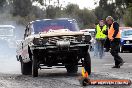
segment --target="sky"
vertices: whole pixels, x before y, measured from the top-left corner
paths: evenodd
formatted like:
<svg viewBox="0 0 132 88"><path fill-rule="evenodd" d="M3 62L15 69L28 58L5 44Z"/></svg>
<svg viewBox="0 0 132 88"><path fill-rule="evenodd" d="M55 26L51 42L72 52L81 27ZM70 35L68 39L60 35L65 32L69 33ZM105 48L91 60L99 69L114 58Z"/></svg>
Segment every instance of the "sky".
<svg viewBox="0 0 132 88"><path fill-rule="evenodd" d="M94 9L97 5L98 7L98 1L100 0L60 0L60 3L64 5L62 6L65 6L70 3L76 4L79 5L80 9L86 8L90 9ZM42 6L40 6L40 4L36 3L32 4L40 7L44 7ZM52 2L50 3L54 4L54 1L58 1L56 0L52 0ZM95 3L95 2L97 2L96 6ZM57 2L56 3L57 5Z"/></svg>
<svg viewBox="0 0 132 88"><path fill-rule="evenodd" d="M98 2L95 6L94 3L100 1L98 0L65 0L65 2L70 2L71 3L78 4L81 10L82 9L84 8L93 9L97 6L98 6Z"/></svg>

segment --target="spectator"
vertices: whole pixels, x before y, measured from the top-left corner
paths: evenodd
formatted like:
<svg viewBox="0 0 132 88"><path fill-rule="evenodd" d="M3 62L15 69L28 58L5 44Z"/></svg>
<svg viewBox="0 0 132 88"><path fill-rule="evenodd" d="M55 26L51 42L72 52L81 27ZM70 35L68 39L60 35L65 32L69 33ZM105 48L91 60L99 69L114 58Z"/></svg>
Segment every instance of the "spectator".
<svg viewBox="0 0 132 88"><path fill-rule="evenodd" d="M114 20L111 16L108 16L106 19L106 21L109 26L108 33L108 37L110 41L110 45L111 51L110 52L111 54L114 58L115 62L115 66L111 67L114 68L120 68L120 65L121 67L124 63L123 59L119 56L118 51L119 53L119 48L121 33L120 35L119 25L116 21L115 23Z"/></svg>
<svg viewBox="0 0 132 88"><path fill-rule="evenodd" d="M107 36L104 34L104 30L105 32L107 30L107 26L105 24L103 19L102 19L98 22L100 23L96 25L95 33L95 37L96 41L95 46L94 55L98 57L98 55L101 60L104 54L104 44Z"/></svg>

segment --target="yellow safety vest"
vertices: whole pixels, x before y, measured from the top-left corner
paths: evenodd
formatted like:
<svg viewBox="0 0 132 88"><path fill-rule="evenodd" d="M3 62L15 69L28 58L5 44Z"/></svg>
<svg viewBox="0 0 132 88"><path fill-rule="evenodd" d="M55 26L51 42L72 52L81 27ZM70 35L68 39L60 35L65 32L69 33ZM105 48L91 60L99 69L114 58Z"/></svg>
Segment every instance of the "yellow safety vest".
<svg viewBox="0 0 132 88"><path fill-rule="evenodd" d="M98 39L105 39L107 37L104 33L103 35L103 31L106 31L107 27L105 24L102 29L101 31L101 29L99 25L99 23L96 27L96 33L97 31L95 38Z"/></svg>

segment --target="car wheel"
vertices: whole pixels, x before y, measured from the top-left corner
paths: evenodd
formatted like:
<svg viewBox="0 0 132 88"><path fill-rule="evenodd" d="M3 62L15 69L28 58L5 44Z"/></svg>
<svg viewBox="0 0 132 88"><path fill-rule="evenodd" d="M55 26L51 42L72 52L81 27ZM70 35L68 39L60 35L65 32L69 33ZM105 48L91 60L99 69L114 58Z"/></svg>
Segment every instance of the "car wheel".
<svg viewBox="0 0 132 88"><path fill-rule="evenodd" d="M132 50L130 48L129 52L132 53Z"/></svg>
<svg viewBox="0 0 132 88"><path fill-rule="evenodd" d="M36 56L38 55L33 55L32 59L33 57L32 62L32 76L34 77L38 77L38 64L37 57Z"/></svg>
<svg viewBox="0 0 132 88"><path fill-rule="evenodd" d="M119 48L120 53L123 53L124 49L123 51L123 46L120 45L120 50Z"/></svg>
<svg viewBox="0 0 132 88"><path fill-rule="evenodd" d="M91 72L91 60L89 52L88 54L87 52L84 56L84 60L83 65L85 69L88 73L90 76Z"/></svg>
<svg viewBox="0 0 132 88"><path fill-rule="evenodd" d="M32 65L31 61L27 63L24 63L21 58L21 73L24 75L31 75L32 71Z"/></svg>

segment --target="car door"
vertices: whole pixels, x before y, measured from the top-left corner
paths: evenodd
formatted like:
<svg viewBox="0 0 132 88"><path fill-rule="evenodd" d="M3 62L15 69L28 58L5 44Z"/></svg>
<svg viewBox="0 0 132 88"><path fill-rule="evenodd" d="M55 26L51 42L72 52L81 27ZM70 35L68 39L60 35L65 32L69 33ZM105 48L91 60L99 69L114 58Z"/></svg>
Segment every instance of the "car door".
<svg viewBox="0 0 132 88"><path fill-rule="evenodd" d="M30 42L28 37L31 35L29 25L27 25L25 30L24 37L24 41L22 43L22 58L24 63L25 61L25 63L30 61L28 50L29 46L28 46Z"/></svg>

